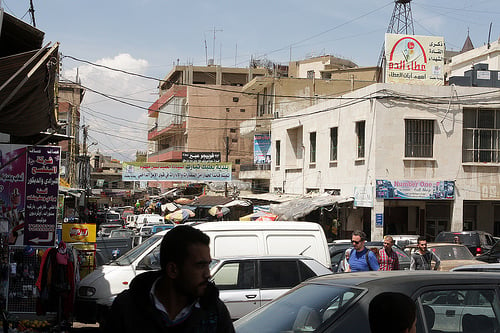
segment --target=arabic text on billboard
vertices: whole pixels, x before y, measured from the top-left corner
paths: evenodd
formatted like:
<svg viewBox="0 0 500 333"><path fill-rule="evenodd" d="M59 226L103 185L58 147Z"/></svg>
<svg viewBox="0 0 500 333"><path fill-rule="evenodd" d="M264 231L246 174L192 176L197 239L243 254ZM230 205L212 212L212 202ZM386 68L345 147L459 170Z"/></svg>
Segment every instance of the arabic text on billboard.
<svg viewBox="0 0 500 333"><path fill-rule="evenodd" d="M445 46L443 37L390 34L385 34L385 52L386 66L385 71L387 83L407 83L425 85L444 85L444 54Z"/></svg>
<svg viewBox="0 0 500 333"><path fill-rule="evenodd" d="M270 135L264 134L258 134L254 136L254 164L271 164L271 139Z"/></svg>
<svg viewBox="0 0 500 333"><path fill-rule="evenodd" d="M384 199L415 199L438 200L450 200L454 199L454 193L455 185L454 181L438 181L416 180L376 180L376 197Z"/></svg>
<svg viewBox="0 0 500 333"><path fill-rule="evenodd" d="M123 163L122 176L122 181L170 181L174 180L179 181L231 181L232 163L175 163L161 162L153 163L132 162L128 163Z"/></svg>
<svg viewBox="0 0 500 333"><path fill-rule="evenodd" d="M2 218L8 221L10 237L9 244L14 245L53 246L55 241L55 234L58 203L60 156L60 147L44 146L39 146L32 148L20 145L0 145L0 165L2 169L0 175L0 211L4 212Z"/></svg>
<svg viewBox="0 0 500 333"><path fill-rule="evenodd" d="M182 162L221 162L221 153L219 152L182 152Z"/></svg>

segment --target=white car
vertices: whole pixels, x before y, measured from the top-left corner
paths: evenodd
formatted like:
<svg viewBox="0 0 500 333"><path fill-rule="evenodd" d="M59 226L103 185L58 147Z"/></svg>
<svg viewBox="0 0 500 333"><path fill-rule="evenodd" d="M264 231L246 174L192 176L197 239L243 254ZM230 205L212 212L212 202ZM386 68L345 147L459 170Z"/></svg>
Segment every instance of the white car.
<svg viewBox="0 0 500 333"><path fill-rule="evenodd" d="M220 290L219 298L225 303L233 320L238 319L267 303L280 296L301 282L313 277L324 275L333 273L331 271L314 259L302 256L265 256L252 256L230 257L213 259L210 265L212 280Z"/></svg>

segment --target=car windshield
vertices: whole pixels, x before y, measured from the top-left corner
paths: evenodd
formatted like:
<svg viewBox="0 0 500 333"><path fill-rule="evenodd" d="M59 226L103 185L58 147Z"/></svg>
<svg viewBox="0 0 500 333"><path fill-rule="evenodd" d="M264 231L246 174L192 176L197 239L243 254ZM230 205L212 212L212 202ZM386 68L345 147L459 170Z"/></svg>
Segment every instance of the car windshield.
<svg viewBox="0 0 500 333"><path fill-rule="evenodd" d="M471 234L451 233L444 233L442 234L437 236L435 241L438 242L446 242L453 243L454 241L454 237L458 236L461 244L468 245L473 245L479 243L479 241L477 238L477 234Z"/></svg>
<svg viewBox="0 0 500 333"><path fill-rule="evenodd" d="M429 249L436 254L441 260L470 260L474 259L473 255L470 252L467 247L461 246L437 246Z"/></svg>
<svg viewBox="0 0 500 333"><path fill-rule="evenodd" d="M120 257L116 260L110 263L113 265L124 266L129 265L133 262L142 254L153 244L159 240L163 238L163 235L156 235L149 238Z"/></svg>
<svg viewBox="0 0 500 333"><path fill-rule="evenodd" d="M348 308L364 290L343 286L337 286L318 284L302 284L291 292L262 307L241 319L235 322L235 329L238 333L271 332L312 332L323 323L339 315L341 309Z"/></svg>

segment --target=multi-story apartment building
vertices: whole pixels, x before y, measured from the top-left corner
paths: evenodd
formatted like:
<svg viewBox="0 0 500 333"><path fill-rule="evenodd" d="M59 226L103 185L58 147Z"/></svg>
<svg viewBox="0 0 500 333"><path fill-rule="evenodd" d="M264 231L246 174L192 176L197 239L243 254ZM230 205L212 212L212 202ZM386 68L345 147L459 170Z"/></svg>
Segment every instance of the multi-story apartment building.
<svg viewBox="0 0 500 333"><path fill-rule="evenodd" d="M357 229L362 229L374 239L381 239L384 234L425 234L431 239L442 230L470 230L479 229L500 235L500 180L498 176L500 169L500 90L492 88L445 86L422 86L398 84L375 84L307 108L285 118L272 120L271 191L297 194L330 192L355 199L340 223L343 237Z"/></svg>
<svg viewBox="0 0 500 333"><path fill-rule="evenodd" d="M61 125L59 133L66 135L69 139L58 142L61 147L61 177L66 180L71 187L78 187L79 183L77 166L79 162L80 148L80 108L85 92L81 85L66 81L60 81L58 84L58 120Z"/></svg>
<svg viewBox="0 0 500 333"><path fill-rule="evenodd" d="M132 206L140 196L142 199L143 191L135 189L139 185L134 182L124 182L122 179L122 166L121 162L103 154L97 152L92 154L90 161L92 170L90 184L91 184L93 200L99 207L106 206L123 206L128 205Z"/></svg>
<svg viewBox="0 0 500 333"><path fill-rule="evenodd" d="M255 78L243 87L244 92L251 94L257 101L257 114L253 119L242 122L240 132L253 139L256 134L271 136L271 119L283 117L321 102L325 98L341 95L369 85L375 83L377 67L359 67L351 61L331 56L321 56L299 61L290 62L288 76L268 76ZM240 179L252 180L252 190L256 193L269 192L269 188L271 173L268 163L252 163L241 165Z"/></svg>
<svg viewBox="0 0 500 333"><path fill-rule="evenodd" d="M253 144L252 139L240 136L240 122L255 116L256 108L256 100L242 92L242 87L253 78L267 74L267 70L263 68L226 68L219 66L175 66L162 82L160 86L160 97L149 109L148 155L147 162L177 162L182 161L182 152L220 152L221 162L230 161L233 166L232 179L238 179L240 164L249 162L252 158ZM158 184L150 182L150 186L166 188L176 185L170 182L162 182Z"/></svg>

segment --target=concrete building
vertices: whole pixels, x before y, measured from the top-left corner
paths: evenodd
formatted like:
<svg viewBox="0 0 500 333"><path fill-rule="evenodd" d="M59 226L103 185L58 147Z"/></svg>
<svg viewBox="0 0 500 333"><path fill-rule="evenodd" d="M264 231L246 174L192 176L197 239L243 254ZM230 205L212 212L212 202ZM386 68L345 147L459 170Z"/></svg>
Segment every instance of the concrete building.
<svg viewBox="0 0 500 333"><path fill-rule="evenodd" d="M65 179L72 187L78 187L78 166L80 151L80 108L85 92L85 90L78 84L65 81L60 81L58 85L58 91L57 95L58 101L58 122L62 125L58 133L65 135L71 139L58 142L61 148L61 177Z"/></svg>
<svg viewBox="0 0 500 333"><path fill-rule="evenodd" d="M463 76L465 72L472 69L474 65L479 64L479 63L488 65L489 70L500 70L500 44L498 39L492 42L476 48L470 49L465 48L467 44L473 45L466 41L463 51L455 56L451 57L451 61L447 64L446 71L448 77L457 76Z"/></svg>
<svg viewBox="0 0 500 333"><path fill-rule="evenodd" d="M289 77L274 77L268 76L255 78L243 87L243 91L257 100L257 110L255 118L242 122L240 129L241 134L253 139L255 134L271 136L271 120L277 118L284 117L319 103L333 96L338 96L375 83L377 67L359 67L351 61L330 56L323 56L289 63ZM240 179L252 181L252 192L257 193L268 193L271 175L269 165L252 162L241 166Z"/></svg>
<svg viewBox="0 0 500 333"><path fill-rule="evenodd" d="M137 199L142 198L145 190L136 189L136 182L126 182L122 181L122 166L121 162L98 152L91 154L90 160L92 169L90 182L92 190L92 196L91 201L96 203L97 207L128 206L133 206Z"/></svg>
<svg viewBox="0 0 500 333"><path fill-rule="evenodd" d="M253 144L252 139L239 136L240 122L256 116L256 100L242 93L242 87L253 78L267 74L267 70L262 68L225 68L218 66L175 66L162 82L160 86L160 97L149 109L148 155L147 162L177 162L182 161L182 152L216 152L220 153L222 163L227 161L232 163L232 179L238 179L240 164L249 162L252 158ZM150 182L150 186L156 186L164 189L177 185L171 182L164 182L156 183Z"/></svg>
<svg viewBox="0 0 500 333"><path fill-rule="evenodd" d="M441 230L484 230L500 236L500 146L497 139L500 128L500 93L499 89L444 86L419 86L380 83L369 86L313 106L282 119L272 120L271 191L276 193L299 194L326 192L355 199L352 207L341 222L341 236L346 237L354 230L361 229L368 233L373 240L380 240L384 234L426 234L431 240Z"/></svg>

